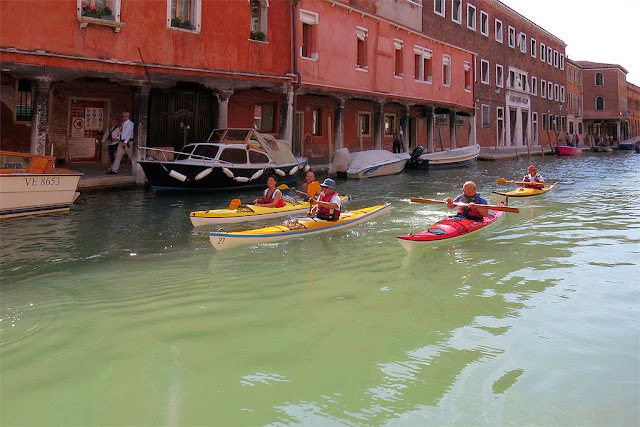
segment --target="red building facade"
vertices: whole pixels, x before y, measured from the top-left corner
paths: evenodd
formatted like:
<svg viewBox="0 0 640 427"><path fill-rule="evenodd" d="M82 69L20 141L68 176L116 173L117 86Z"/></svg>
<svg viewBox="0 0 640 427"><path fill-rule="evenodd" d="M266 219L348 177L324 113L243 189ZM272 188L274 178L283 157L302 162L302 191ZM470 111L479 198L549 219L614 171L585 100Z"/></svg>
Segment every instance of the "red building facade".
<svg viewBox="0 0 640 427"><path fill-rule="evenodd" d="M574 140L578 138L579 143L585 141L583 122L583 104L582 69L578 64L568 58L566 63L567 79L567 100L566 104L567 110L568 133L573 136Z"/></svg>

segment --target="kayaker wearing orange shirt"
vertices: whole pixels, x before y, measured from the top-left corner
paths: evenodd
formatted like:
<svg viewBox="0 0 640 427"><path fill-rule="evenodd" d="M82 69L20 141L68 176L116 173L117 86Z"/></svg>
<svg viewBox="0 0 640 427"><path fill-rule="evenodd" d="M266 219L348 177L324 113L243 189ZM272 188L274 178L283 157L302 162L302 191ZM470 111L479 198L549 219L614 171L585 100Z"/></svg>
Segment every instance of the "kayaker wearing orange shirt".
<svg viewBox="0 0 640 427"><path fill-rule="evenodd" d="M524 176L522 181L528 183L523 186L529 188L544 188L544 181L541 175L537 173L537 169L533 164L528 167L528 173Z"/></svg>
<svg viewBox="0 0 640 427"><path fill-rule="evenodd" d="M464 203L469 205L465 207L458 207L458 216L462 216L471 220L482 220L483 216L488 214L488 208L480 206L482 205L488 205L486 199L476 192L477 188L475 183L471 181L466 181L463 186L463 194L458 195L455 199L448 197L445 200L449 209L453 209L455 207L454 203Z"/></svg>

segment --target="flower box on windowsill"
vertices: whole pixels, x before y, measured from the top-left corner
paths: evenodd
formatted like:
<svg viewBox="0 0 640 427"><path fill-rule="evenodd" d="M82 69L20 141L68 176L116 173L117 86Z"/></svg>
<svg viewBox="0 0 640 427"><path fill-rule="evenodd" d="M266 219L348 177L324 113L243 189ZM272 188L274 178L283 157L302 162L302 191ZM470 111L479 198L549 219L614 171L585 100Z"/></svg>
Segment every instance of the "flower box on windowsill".
<svg viewBox="0 0 640 427"><path fill-rule="evenodd" d="M177 17L171 19L171 27L176 28L190 30L194 30L193 25L192 27L191 21L187 20L183 20L182 18Z"/></svg>
<svg viewBox="0 0 640 427"><path fill-rule="evenodd" d="M266 41L266 35L264 32L258 31L251 31L250 34L250 38L251 40L262 41Z"/></svg>
<svg viewBox="0 0 640 427"><path fill-rule="evenodd" d="M88 26L88 24L99 25L110 27L112 27L115 33L119 32L121 28L125 26L125 23L121 22L117 22L113 16L103 16L99 18L86 16L78 16L78 20L80 23L80 28L84 28Z"/></svg>

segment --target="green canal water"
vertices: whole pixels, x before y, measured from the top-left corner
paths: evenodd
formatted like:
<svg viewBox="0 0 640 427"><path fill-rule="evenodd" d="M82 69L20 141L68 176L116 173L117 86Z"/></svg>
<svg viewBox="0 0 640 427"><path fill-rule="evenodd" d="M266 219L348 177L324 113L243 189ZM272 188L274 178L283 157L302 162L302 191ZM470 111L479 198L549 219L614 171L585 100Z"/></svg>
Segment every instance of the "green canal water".
<svg viewBox="0 0 640 427"><path fill-rule="evenodd" d="M441 199L458 194L465 179L474 179L485 196L500 188L495 178L520 179L531 159L478 163L465 169L408 173L360 181L339 181L339 191L353 196L347 207L355 208L391 201L391 213L355 228L305 238L216 252L208 241L208 229L193 229L188 218L189 211L227 205L231 198L254 199L257 193L210 195L158 195L143 189L81 195L69 213L4 221L0 225L0 425L110 425L196 426L205 425L412 426L435 425L639 425L640 419L640 211L638 201L640 155L630 152L584 154L579 158L533 157L547 182L560 181L555 191L536 199L511 203L521 208L475 236L408 254L397 241L396 235L422 230L448 213L445 206L409 203L410 196Z"/></svg>

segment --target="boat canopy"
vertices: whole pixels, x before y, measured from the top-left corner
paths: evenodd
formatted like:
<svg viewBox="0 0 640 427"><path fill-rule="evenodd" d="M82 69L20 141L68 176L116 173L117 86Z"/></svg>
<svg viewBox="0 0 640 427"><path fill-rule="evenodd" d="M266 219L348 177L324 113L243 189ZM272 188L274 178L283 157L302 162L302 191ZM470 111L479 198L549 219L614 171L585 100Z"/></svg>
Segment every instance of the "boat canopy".
<svg viewBox="0 0 640 427"><path fill-rule="evenodd" d="M352 171L358 171L373 166L386 164L396 162L402 158L387 150L368 150L366 151L356 152L350 153L350 162L347 172Z"/></svg>
<svg viewBox="0 0 640 427"><path fill-rule="evenodd" d="M276 164L296 163L297 161L291 150L289 144L282 140L278 140L270 134L263 134L258 132L253 129L215 129L210 136L207 142L222 143L243 143L264 150Z"/></svg>

